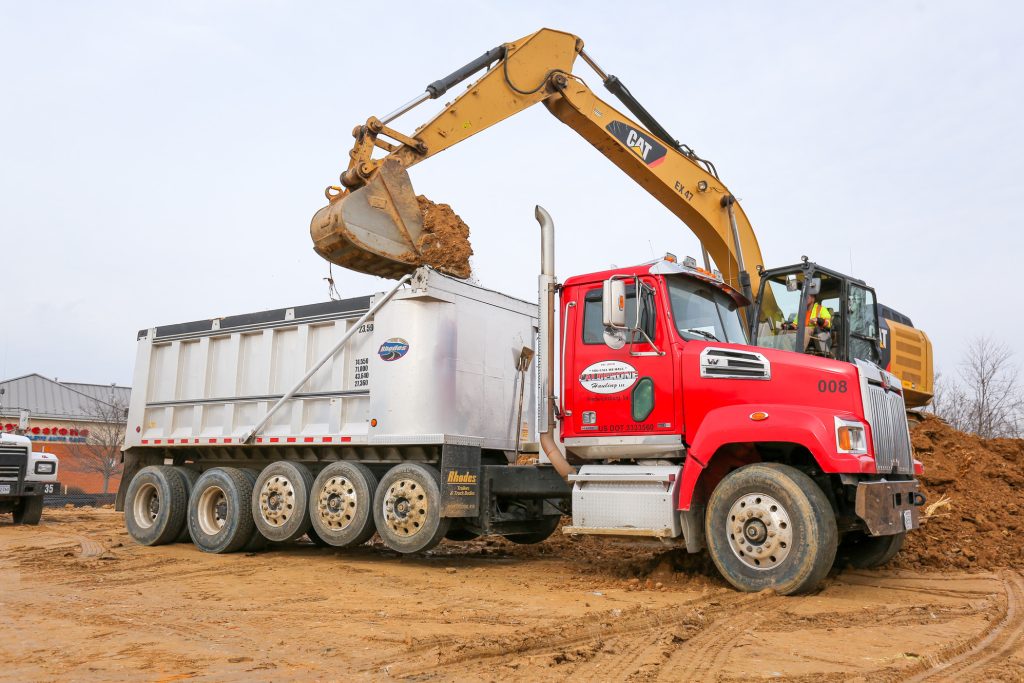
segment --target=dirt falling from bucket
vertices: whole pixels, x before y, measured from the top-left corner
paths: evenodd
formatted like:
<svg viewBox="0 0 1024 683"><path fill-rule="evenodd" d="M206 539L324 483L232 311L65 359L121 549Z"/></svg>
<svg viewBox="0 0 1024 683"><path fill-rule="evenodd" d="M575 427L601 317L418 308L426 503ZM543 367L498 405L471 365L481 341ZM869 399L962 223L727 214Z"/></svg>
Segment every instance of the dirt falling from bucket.
<svg viewBox="0 0 1024 683"><path fill-rule="evenodd" d="M446 204L437 204L421 195L416 198L423 216L423 231L417 243L420 263L429 265L442 272L463 279L468 278L471 274L470 258L473 252L469 239L469 226Z"/></svg>

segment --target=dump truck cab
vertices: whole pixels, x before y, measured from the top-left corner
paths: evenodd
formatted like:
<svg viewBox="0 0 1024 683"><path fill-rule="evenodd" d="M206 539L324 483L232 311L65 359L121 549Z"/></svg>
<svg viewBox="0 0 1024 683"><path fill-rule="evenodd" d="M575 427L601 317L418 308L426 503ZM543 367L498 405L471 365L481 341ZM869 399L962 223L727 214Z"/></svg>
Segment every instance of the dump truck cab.
<svg viewBox="0 0 1024 683"><path fill-rule="evenodd" d="M861 283L814 266L762 277L776 307L792 321L804 318L807 307L782 299L782 292L801 297L800 284L818 279L819 295L836 308L832 332L840 334L835 353L802 353L799 325L775 337L779 344L750 345L744 323L745 297L689 258L679 264L672 258L638 266L572 277L562 285L561 299L563 365L560 427L567 453L581 467L570 479L574 482L572 533L596 533L678 539L692 552L707 546L723 574L737 586L780 585L778 574L769 582L768 575L788 561L771 540L796 525L796 510L782 502L775 488L796 485L809 500L819 499L818 522L832 529L832 555L813 571L824 572L844 545L872 546L870 565L895 555L906 531L917 527L921 496L914 476L921 466L913 458L899 379L877 365L877 323L873 291ZM785 481L743 482L749 474ZM617 490L630 489L630 498L616 502ZM839 311L860 315L848 324Z"/></svg>

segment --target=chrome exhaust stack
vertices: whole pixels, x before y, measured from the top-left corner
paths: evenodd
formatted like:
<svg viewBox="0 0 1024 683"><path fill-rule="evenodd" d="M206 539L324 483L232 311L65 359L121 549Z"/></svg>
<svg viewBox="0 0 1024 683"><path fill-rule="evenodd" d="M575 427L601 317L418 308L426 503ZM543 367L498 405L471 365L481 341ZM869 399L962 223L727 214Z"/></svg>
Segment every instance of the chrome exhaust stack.
<svg viewBox="0 0 1024 683"><path fill-rule="evenodd" d="M550 214L538 204L535 208L535 216L541 228L541 270L538 280L538 292L540 339L538 351L538 396L544 405L538 404L538 430L541 449L558 473L565 479L576 472L558 448L553 436L555 426L553 380L555 369L554 347L555 293L556 284L554 260L554 225Z"/></svg>

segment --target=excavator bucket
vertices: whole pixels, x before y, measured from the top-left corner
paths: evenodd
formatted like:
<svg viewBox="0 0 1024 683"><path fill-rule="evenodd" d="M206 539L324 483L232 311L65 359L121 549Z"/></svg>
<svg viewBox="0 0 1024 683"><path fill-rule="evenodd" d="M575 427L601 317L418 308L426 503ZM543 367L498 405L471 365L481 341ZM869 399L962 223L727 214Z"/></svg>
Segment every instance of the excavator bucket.
<svg viewBox="0 0 1024 683"><path fill-rule="evenodd" d="M420 251L423 216L409 177L402 165L396 159L387 159L367 185L345 195L319 210L312 219L310 230L316 252L330 262L349 269L377 276L396 279L414 270L422 261Z"/></svg>

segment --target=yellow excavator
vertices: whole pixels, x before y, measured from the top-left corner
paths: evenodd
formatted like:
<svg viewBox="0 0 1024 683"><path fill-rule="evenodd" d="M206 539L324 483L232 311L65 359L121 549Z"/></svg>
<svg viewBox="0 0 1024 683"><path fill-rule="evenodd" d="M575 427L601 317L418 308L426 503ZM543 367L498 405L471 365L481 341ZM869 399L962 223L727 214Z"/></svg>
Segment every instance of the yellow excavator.
<svg viewBox="0 0 1024 683"><path fill-rule="evenodd" d="M753 303L747 310L752 343L780 348L790 340L780 332L807 314L804 292L815 292L820 303L831 308L835 322L827 348L803 340L804 350L846 360L856 357L875 361L901 378L908 408L925 405L933 394L932 350L929 338L906 317L878 303L867 284L804 259L797 265L766 270L756 235L740 204L719 178L715 166L669 134L614 75L607 74L584 49L584 42L572 33L544 29L491 50L442 79L430 83L422 94L382 118L372 117L353 131L355 142L339 185L325 189L329 204L316 213L310 226L315 250L328 261L367 274L397 278L426 263L442 270L451 265L432 262L428 252L438 252L424 208L434 205L415 195L406 169L539 102L682 220L701 241L705 270L715 266L725 280ZM435 116L408 136L388 126L391 122L426 101L437 98L481 71L486 71ZM571 68L578 57L591 67L605 86L637 120L633 120L598 97ZM801 332L792 350L800 349ZM385 153L374 159L377 148Z"/></svg>

